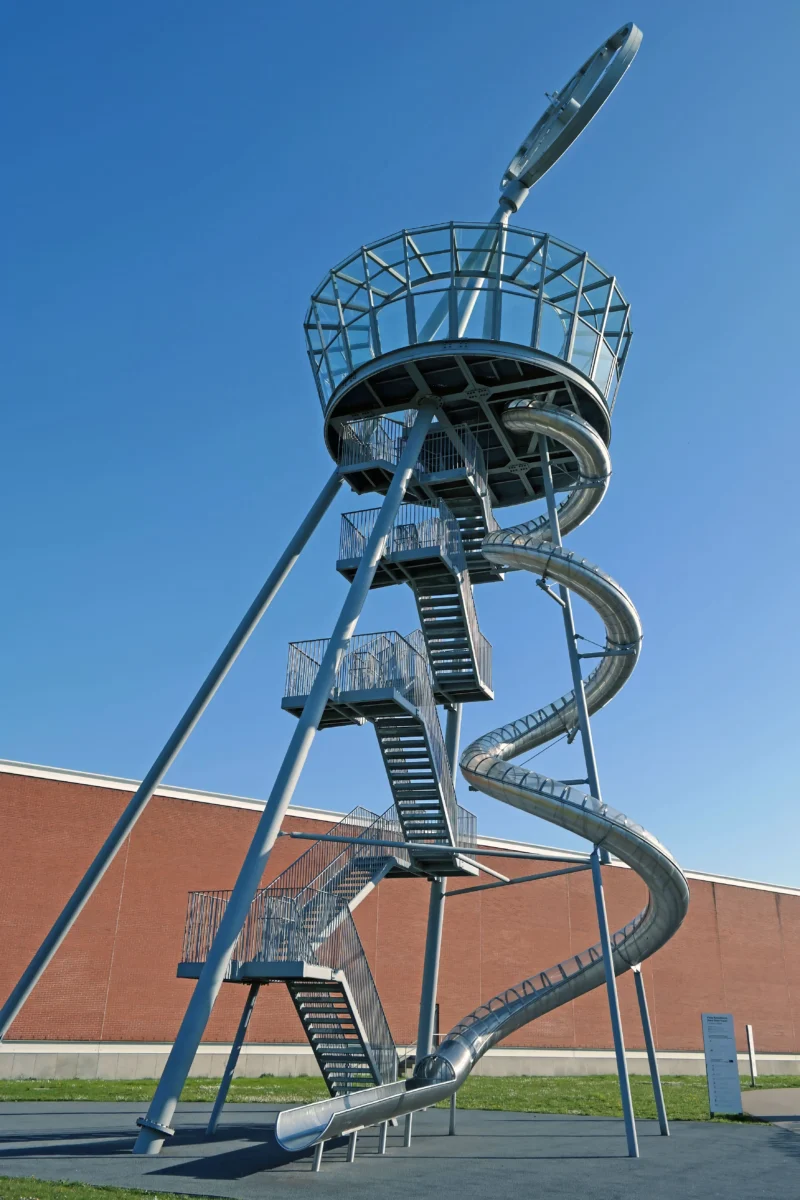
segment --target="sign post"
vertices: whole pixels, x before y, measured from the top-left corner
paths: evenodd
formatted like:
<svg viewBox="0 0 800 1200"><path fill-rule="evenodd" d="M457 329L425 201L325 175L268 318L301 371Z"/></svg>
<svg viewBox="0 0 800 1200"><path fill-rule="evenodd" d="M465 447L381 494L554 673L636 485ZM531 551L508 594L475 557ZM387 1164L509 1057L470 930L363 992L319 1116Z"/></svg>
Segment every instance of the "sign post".
<svg viewBox="0 0 800 1200"><path fill-rule="evenodd" d="M719 1114L738 1114L743 1112L733 1020L732 1014L702 1013L702 1022L704 1047L710 1111L712 1116Z"/></svg>

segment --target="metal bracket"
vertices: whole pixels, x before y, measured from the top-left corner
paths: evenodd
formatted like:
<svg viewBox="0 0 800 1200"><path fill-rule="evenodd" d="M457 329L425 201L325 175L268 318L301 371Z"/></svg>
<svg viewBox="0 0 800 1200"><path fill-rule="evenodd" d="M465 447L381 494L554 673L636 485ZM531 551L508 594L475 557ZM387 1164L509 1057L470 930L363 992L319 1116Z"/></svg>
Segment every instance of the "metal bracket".
<svg viewBox="0 0 800 1200"><path fill-rule="evenodd" d="M166 1125L161 1124L157 1122L149 1120L145 1117L139 1117L136 1121L136 1125L160 1134L166 1137L175 1137L175 1129Z"/></svg>
<svg viewBox="0 0 800 1200"><path fill-rule="evenodd" d="M627 649L606 650L598 652L586 653L578 653L578 659L594 659L618 656L628 656L636 653L635 648L625 648Z"/></svg>
<svg viewBox="0 0 800 1200"><path fill-rule="evenodd" d="M536 579L536 585L548 595L553 600L563 608L567 607L564 600L555 593L549 586L544 578Z"/></svg>

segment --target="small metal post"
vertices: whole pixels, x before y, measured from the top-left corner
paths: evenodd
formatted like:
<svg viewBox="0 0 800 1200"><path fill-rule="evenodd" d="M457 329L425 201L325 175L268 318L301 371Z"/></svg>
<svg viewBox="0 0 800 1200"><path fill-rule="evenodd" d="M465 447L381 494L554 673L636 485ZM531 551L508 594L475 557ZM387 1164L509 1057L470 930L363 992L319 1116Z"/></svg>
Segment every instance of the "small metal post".
<svg viewBox="0 0 800 1200"><path fill-rule="evenodd" d="M226 1100L229 1089L235 1070L261 984L255 981L251 986L248 993L240 1020L206 1130L206 1137L212 1137L216 1131L217 1124Z"/></svg>
<svg viewBox="0 0 800 1200"><path fill-rule="evenodd" d="M316 1173L320 1171L325 1142L324 1140L317 1143L314 1148L312 1164L312 1171Z"/></svg>
<svg viewBox="0 0 800 1200"><path fill-rule="evenodd" d="M0 1040L4 1036L144 810L163 777L183 746L245 644L287 577L297 559L336 495L343 481L335 470L311 508L155 761L141 783L0 1011Z"/></svg>
<svg viewBox="0 0 800 1200"><path fill-rule="evenodd" d="M132 1152L144 1155L158 1154L201 1039L225 976L237 938L247 917L333 687L339 665L348 646L369 593L388 536L404 496L435 411L433 404L420 407L359 565L259 822L169 1055L146 1117L138 1120L141 1129Z"/></svg>
<svg viewBox="0 0 800 1200"><path fill-rule="evenodd" d="M388 1121L381 1122L379 1129L378 1155L385 1155L386 1151L388 1130Z"/></svg>
<svg viewBox="0 0 800 1200"><path fill-rule="evenodd" d="M450 1098L450 1105L449 1128L448 1132L449 1136L454 1136L456 1133L456 1119L457 1097L457 1093L454 1091Z"/></svg>
<svg viewBox="0 0 800 1200"><path fill-rule="evenodd" d="M658 1067L655 1046L649 1014L640 963L632 967L634 977L651 1079L661 1134L665 1136L670 1136L669 1126L661 1082Z"/></svg>
<svg viewBox="0 0 800 1200"><path fill-rule="evenodd" d="M358 1130L351 1132L349 1136L346 1161L350 1163L354 1162L356 1151L358 1135Z"/></svg>
<svg viewBox="0 0 800 1200"><path fill-rule="evenodd" d="M757 1085L756 1081L758 1073L757 1068L752 1025L747 1024L746 1029L749 1063L751 1078L751 1085L754 1089Z"/></svg>
<svg viewBox="0 0 800 1200"><path fill-rule="evenodd" d="M624 1045L612 949L606 911L599 853L596 847L591 856L592 875L605 974L608 999L623 1112L629 1156L639 1158L638 1143Z"/></svg>
<svg viewBox="0 0 800 1200"><path fill-rule="evenodd" d="M404 1143L403 1141L404 1148L408 1148L411 1144L412 1136L412 1130L413 1112L409 1112L406 1116L405 1120L404 1135Z"/></svg>

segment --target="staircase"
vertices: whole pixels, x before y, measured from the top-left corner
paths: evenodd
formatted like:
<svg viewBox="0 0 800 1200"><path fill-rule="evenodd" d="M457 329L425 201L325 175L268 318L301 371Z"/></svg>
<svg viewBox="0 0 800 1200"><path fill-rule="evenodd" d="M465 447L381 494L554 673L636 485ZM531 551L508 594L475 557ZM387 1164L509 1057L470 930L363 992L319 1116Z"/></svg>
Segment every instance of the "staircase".
<svg viewBox="0 0 800 1200"><path fill-rule="evenodd" d="M442 427L434 426L427 436L408 489L408 497L426 506L442 500L454 515L461 532L469 577L472 584L503 580L502 569L488 561L480 551L483 538L498 527L492 512L484 454L476 438L467 426ZM407 436L408 424L388 417L377 417L343 423L340 436L339 468L355 492L386 493Z"/></svg>
<svg viewBox="0 0 800 1200"><path fill-rule="evenodd" d="M448 809L444 802L427 730L423 721L418 716L397 714L396 716L375 719L374 726L400 824L406 841L418 843L430 840L445 844L456 844Z"/></svg>
<svg viewBox="0 0 800 1200"><path fill-rule="evenodd" d="M412 866L405 850L358 843L404 840L393 808L381 817L359 807L330 830L333 835L357 838L349 844L319 840L256 896L233 953L226 979L239 983L284 981L331 1094L342 1095L357 1088L391 1082L397 1077L397 1052L351 912L389 871L406 874ZM227 905L230 892L191 892L178 977L197 979Z"/></svg>
<svg viewBox="0 0 800 1200"><path fill-rule="evenodd" d="M341 1095L391 1080L384 1080L363 1035L363 1026L358 1016L345 978L342 973L329 983L312 980L288 980L288 990L331 1095Z"/></svg>
<svg viewBox="0 0 800 1200"><path fill-rule="evenodd" d="M432 504L403 504L393 525L373 583L376 588L406 581L413 591L421 624L424 647L431 669L434 693L438 703L450 704L494 699L491 684L491 646L480 630L458 521L442 500ZM343 514L337 570L350 580L354 578L380 509L369 509Z"/></svg>
<svg viewBox="0 0 800 1200"><path fill-rule="evenodd" d="M432 875L474 874L478 869L463 857L443 852L441 847L470 845L459 836L459 827L467 828L456 795L438 714L431 666L427 657L423 634L418 631L406 638L394 631L354 636L338 667L336 683L319 724L370 721L374 726L388 777L403 838L416 844L410 855L412 868ZM283 707L299 716L316 677L309 669L310 661L321 662L327 643L291 643Z"/></svg>

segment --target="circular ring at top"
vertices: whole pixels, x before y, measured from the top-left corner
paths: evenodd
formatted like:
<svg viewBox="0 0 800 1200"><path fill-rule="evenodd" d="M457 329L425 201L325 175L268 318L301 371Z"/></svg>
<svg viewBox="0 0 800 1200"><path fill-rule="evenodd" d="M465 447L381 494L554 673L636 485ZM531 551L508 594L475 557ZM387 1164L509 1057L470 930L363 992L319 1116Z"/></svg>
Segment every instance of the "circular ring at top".
<svg viewBox="0 0 800 1200"><path fill-rule="evenodd" d="M580 134L614 89L635 57L642 39L642 32L630 22L612 35L583 65L560 92L554 92L549 107L532 129L511 161L503 176L501 187L517 182L528 189L543 176Z"/></svg>

